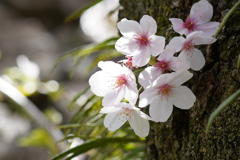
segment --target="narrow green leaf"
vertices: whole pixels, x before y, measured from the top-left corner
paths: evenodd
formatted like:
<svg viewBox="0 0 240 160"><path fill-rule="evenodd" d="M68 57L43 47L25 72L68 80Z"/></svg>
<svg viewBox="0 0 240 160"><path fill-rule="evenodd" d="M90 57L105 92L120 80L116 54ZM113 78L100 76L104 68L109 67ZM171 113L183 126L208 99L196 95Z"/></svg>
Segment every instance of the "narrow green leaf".
<svg viewBox="0 0 240 160"><path fill-rule="evenodd" d="M142 142L142 140L138 138L100 138L102 139L98 139L88 142L87 142L74 148L72 148L64 152L59 154L52 158L52 160L57 160L62 159L68 155L71 154L73 154L65 159L67 160L71 160L71 158L75 157L80 154L87 152L89 150L96 148L105 146L109 144L117 143L121 143L136 142Z"/></svg>
<svg viewBox="0 0 240 160"><path fill-rule="evenodd" d="M50 70L48 74L48 78L50 75L56 68L60 63L69 58L74 56L76 54L80 52L85 48L92 46L90 45L82 45L84 46L77 47L71 50L66 52L57 59L54 64Z"/></svg>
<svg viewBox="0 0 240 160"><path fill-rule="evenodd" d="M97 125L87 124L82 124L76 123L78 124L70 124L57 126L56 128L60 129L64 129L75 128L85 126L86 127L90 127L95 126Z"/></svg>
<svg viewBox="0 0 240 160"><path fill-rule="evenodd" d="M104 61L114 58L118 57L123 56L123 55L115 50L108 50L104 51L98 54L96 58L93 61L87 68L86 66L85 74L89 74L89 72L91 72L98 64L98 62L103 61Z"/></svg>
<svg viewBox="0 0 240 160"><path fill-rule="evenodd" d="M74 64L74 65L71 70L69 74L69 77L72 78L76 70L80 64L87 56L83 56L79 57L75 63Z"/></svg>
<svg viewBox="0 0 240 160"><path fill-rule="evenodd" d="M111 43L112 44L110 44L103 42L103 43L92 45L89 47L83 48L83 50L77 54L76 53L76 58L80 57L78 56L82 56L86 55L86 56L96 52L98 52L102 50L105 50L114 49L115 45Z"/></svg>
<svg viewBox="0 0 240 160"><path fill-rule="evenodd" d="M93 6L102 1L103 0L97 0L93 1L92 3L90 3L87 5L83 7L82 7L79 9L75 11L68 16L63 20L66 22L70 22L74 20L79 18L83 12Z"/></svg>
<svg viewBox="0 0 240 160"><path fill-rule="evenodd" d="M227 22L228 20L235 11L240 4L240 1L238 1L228 12L224 17L221 23L220 24L218 29L213 37L215 37L215 39L220 32Z"/></svg>
<svg viewBox="0 0 240 160"><path fill-rule="evenodd" d="M75 114L70 122L70 123L74 123L77 122L75 123L79 122L79 117L84 118L80 115L82 114L86 114L85 113L83 110L87 105L90 101L91 103L95 98L99 98L95 96L97 95L92 95L92 96L88 98L88 99L79 109L76 114Z"/></svg>
<svg viewBox="0 0 240 160"><path fill-rule="evenodd" d="M240 63L240 55L238 56L237 67L237 73L236 76L237 74L237 79L239 79L239 75Z"/></svg>
<svg viewBox="0 0 240 160"><path fill-rule="evenodd" d="M71 50L66 52L57 59L53 66L50 70L48 74L48 78L50 75L60 63L69 58L73 57L74 58L75 56L76 62L77 64L74 65L73 70L78 66L81 61L82 60L87 57L91 54L96 52L100 52L102 50L109 50L114 49L114 45L116 41L119 37L113 37L115 38L111 38L101 43L97 44L92 43L92 44L85 45L78 47L75 48Z"/></svg>
<svg viewBox="0 0 240 160"><path fill-rule="evenodd" d="M89 92L90 86L85 89L85 90L80 92L75 96L74 97L70 102L68 106L68 109L71 110L73 109L72 105L74 105L72 104L76 102L78 98L87 93L88 90Z"/></svg>
<svg viewBox="0 0 240 160"><path fill-rule="evenodd" d="M211 114L209 119L208 122L206 129L206 133L208 133L209 129L211 126L213 121L219 113L231 103L234 102L234 101L238 96L240 94L240 90L237 91L225 100L215 111Z"/></svg>

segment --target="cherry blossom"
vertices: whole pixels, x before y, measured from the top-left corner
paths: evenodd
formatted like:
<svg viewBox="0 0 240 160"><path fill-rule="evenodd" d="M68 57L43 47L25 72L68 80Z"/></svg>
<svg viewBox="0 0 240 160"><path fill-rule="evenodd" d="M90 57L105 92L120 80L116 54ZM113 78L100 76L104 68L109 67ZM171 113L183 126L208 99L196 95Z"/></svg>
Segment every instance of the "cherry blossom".
<svg viewBox="0 0 240 160"><path fill-rule="evenodd" d="M84 11L81 16L80 21L81 28L85 34L89 37L91 41L99 43L111 38L119 36L118 34L118 30L116 26L118 19L118 15L119 9L117 8L119 5L119 0L103 0L101 1Z"/></svg>
<svg viewBox="0 0 240 160"><path fill-rule="evenodd" d="M139 74L138 82L145 88L151 84L163 73L166 71L172 71L170 70L177 71L182 71L187 70L190 68L190 64L187 60L179 58L180 57L174 57L175 49L173 48L167 48L161 53L157 59L157 63L152 66L148 67L143 71Z"/></svg>
<svg viewBox="0 0 240 160"><path fill-rule="evenodd" d="M134 67L132 64L132 57L128 56L125 57L128 59L121 60L117 62L123 63L127 68L128 68L132 70Z"/></svg>
<svg viewBox="0 0 240 160"><path fill-rule="evenodd" d="M104 126L110 130L110 131L114 131L121 127L127 120L133 129L135 133L136 134L140 137L146 137L149 133L149 124L148 120L152 120L149 116L144 113L138 108L128 103L122 102L115 106L105 107L103 107L100 112L101 113L107 113L107 115L104 120Z"/></svg>
<svg viewBox="0 0 240 160"><path fill-rule="evenodd" d="M151 17L147 15L145 15L140 19L140 24L135 21L131 20L127 20L126 18L122 19L117 25L123 37L117 40L115 47L117 51L121 52L123 54L128 56L132 56L132 65L141 67L145 65L149 62L151 54L154 57L160 54L163 50L165 45L165 38L161 36L156 36L155 34L157 30L157 25L155 20Z"/></svg>
<svg viewBox="0 0 240 160"><path fill-rule="evenodd" d="M135 75L133 73L130 69L125 66L121 66L120 64L115 63L111 61L102 62L104 61L102 61L98 63L98 65L102 70L95 73L90 77L89 82L92 92L96 95L102 97L104 97L102 101L102 105L106 107L118 104L123 98L126 98L131 104L135 104L138 97L138 92Z"/></svg>
<svg viewBox="0 0 240 160"><path fill-rule="evenodd" d="M213 36L216 32L218 28L219 24L218 22L212 22L210 21L213 15L213 8L211 4L206 0L202 0L193 5L190 11L190 14L184 22L180 19L176 18L171 18L169 19L172 23L174 31L175 31L180 34L185 34L186 36L194 31L203 31L203 35Z"/></svg>
<svg viewBox="0 0 240 160"><path fill-rule="evenodd" d="M188 80L194 75L188 71L179 71L177 72L167 73L160 76L140 94L139 107L145 107L150 104L149 113L152 119L158 122L165 122L169 118L171 114L173 109L173 105L181 109L190 109L193 105L196 100L195 96L189 88L185 86L181 86L181 83L182 84Z"/></svg>
<svg viewBox="0 0 240 160"><path fill-rule="evenodd" d="M177 52L180 51L179 58L182 58L188 60L190 63L190 68L196 71L202 69L205 64L205 59L201 51L196 48L195 47L195 46L205 44L211 44L215 42L216 40L215 38L208 36L204 36L202 31L197 31L189 34L186 38L186 39L182 37L174 37L169 43L166 47L167 48L175 48Z"/></svg>

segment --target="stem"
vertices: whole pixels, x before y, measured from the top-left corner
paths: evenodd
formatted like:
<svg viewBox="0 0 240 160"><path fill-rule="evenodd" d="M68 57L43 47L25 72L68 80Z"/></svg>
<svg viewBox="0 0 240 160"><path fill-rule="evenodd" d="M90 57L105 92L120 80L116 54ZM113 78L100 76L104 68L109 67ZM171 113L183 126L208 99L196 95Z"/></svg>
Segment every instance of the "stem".
<svg viewBox="0 0 240 160"><path fill-rule="evenodd" d="M138 91L140 94L143 90L143 87L140 87Z"/></svg>
<svg viewBox="0 0 240 160"><path fill-rule="evenodd" d="M140 68L142 69L138 69L132 72L135 74L142 72L145 68Z"/></svg>
<svg viewBox="0 0 240 160"><path fill-rule="evenodd" d="M220 24L220 25L217 31L213 37L216 38L218 34L222 29L223 28L230 17L234 12L238 6L239 4L240 6L240 1L238 1L229 11L224 17L221 23Z"/></svg>

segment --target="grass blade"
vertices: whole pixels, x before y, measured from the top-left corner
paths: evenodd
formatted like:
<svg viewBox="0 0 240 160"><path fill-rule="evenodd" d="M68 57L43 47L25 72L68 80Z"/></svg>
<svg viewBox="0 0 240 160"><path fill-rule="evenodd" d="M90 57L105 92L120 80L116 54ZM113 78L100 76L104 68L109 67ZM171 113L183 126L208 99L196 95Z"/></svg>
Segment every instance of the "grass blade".
<svg viewBox="0 0 240 160"><path fill-rule="evenodd" d="M119 138L104 138L98 139L88 142L85 143L74 148L72 148L64 152L57 155L50 160L57 160L62 159L68 155L71 154L73 154L65 159L67 160L71 160L71 158L75 157L80 154L87 152L89 150L96 148L105 146L109 144L116 143L120 143L137 142L141 142L142 140L138 138L121 138L117 137Z"/></svg>
<svg viewBox="0 0 240 160"><path fill-rule="evenodd" d="M91 3L83 7L82 7L79 9L75 11L68 16L64 19L64 22L70 22L74 20L79 18L85 10L86 10L93 6L102 1L103 0L96 0Z"/></svg>
<svg viewBox="0 0 240 160"><path fill-rule="evenodd" d="M211 126L213 121L219 113L231 103L237 98L240 93L240 90L239 90L233 94L224 101L215 111L211 114L209 119L208 122L206 129L206 131L204 132L208 133L209 129Z"/></svg>

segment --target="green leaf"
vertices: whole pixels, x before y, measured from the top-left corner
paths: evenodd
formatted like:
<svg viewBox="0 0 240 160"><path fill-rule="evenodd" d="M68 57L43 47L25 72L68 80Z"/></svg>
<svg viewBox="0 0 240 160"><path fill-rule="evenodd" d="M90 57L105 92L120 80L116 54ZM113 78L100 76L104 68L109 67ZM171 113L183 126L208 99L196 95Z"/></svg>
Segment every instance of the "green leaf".
<svg viewBox="0 0 240 160"><path fill-rule="evenodd" d="M72 148L64 152L59 154L52 158L52 160L56 160L63 159L65 157L67 158L64 160L71 160L71 158L75 157L80 154L84 153L92 149L100 147L103 147L109 144L118 143L123 144L121 143L136 142L142 142L141 139L137 138L100 138L102 139L98 139L88 142L87 142L74 148ZM71 156L67 157L66 156L70 154L72 154Z"/></svg>
<svg viewBox="0 0 240 160"><path fill-rule="evenodd" d="M20 138L18 141L18 145L25 147L33 146L42 147L48 148L52 155L59 153L54 141L47 131L46 130L42 128L37 128L39 129L32 130L30 134L28 136Z"/></svg>
<svg viewBox="0 0 240 160"><path fill-rule="evenodd" d="M86 10L93 6L102 1L103 0L97 0L93 1L92 3L90 3L87 5L83 7L82 7L79 9L75 11L68 16L63 20L66 22L70 22L74 20L79 18L85 10Z"/></svg>
<svg viewBox="0 0 240 160"><path fill-rule="evenodd" d="M82 50L76 54L76 58L78 58L78 56L82 56L91 54L92 53L98 52L102 50L106 50L115 49L115 43L119 37L113 37L115 38L111 38L101 43L97 44L92 44L87 46L82 49L84 50Z"/></svg>
<svg viewBox="0 0 240 160"><path fill-rule="evenodd" d="M66 52L57 59L53 66L50 70L48 74L48 78L50 75L60 63L69 58L74 56L76 54L82 51L83 49L91 46L91 43L90 45L86 45L78 47L75 48L71 50Z"/></svg>
<svg viewBox="0 0 240 160"><path fill-rule="evenodd" d="M90 87L91 86L87 87L84 91L79 92L70 102L68 106L68 109L71 110L73 109L73 105L77 100L79 98L83 95L87 93L89 91Z"/></svg>
<svg viewBox="0 0 240 160"><path fill-rule="evenodd" d="M103 61L104 61L114 58L118 57L123 56L123 55L115 50L106 50L108 51L104 51L97 55L97 56L90 65L86 68L85 73L85 74L89 74L89 72L93 70L98 64L98 62Z"/></svg>
<svg viewBox="0 0 240 160"><path fill-rule="evenodd" d="M59 64L63 61L69 58L74 58L75 60L75 62L72 70L70 74L70 76L72 76L74 71L81 61L88 57L90 55L94 53L103 51L112 50L115 48L115 44L116 40L120 37L113 37L115 38L111 38L101 43L97 44L94 43L77 47L71 50L66 52L58 58L49 72L48 77L50 76L50 75Z"/></svg>
<svg viewBox="0 0 240 160"><path fill-rule="evenodd" d="M211 114L209 119L208 122L206 129L206 133L208 133L209 129L211 126L213 121L219 113L231 103L234 102L235 99L238 98L239 93L240 95L240 90L237 91L225 100L215 111Z"/></svg>
<svg viewBox="0 0 240 160"><path fill-rule="evenodd" d="M240 55L238 56L237 67L237 73L236 76L237 74L237 79L239 79L239 74L240 62Z"/></svg>

